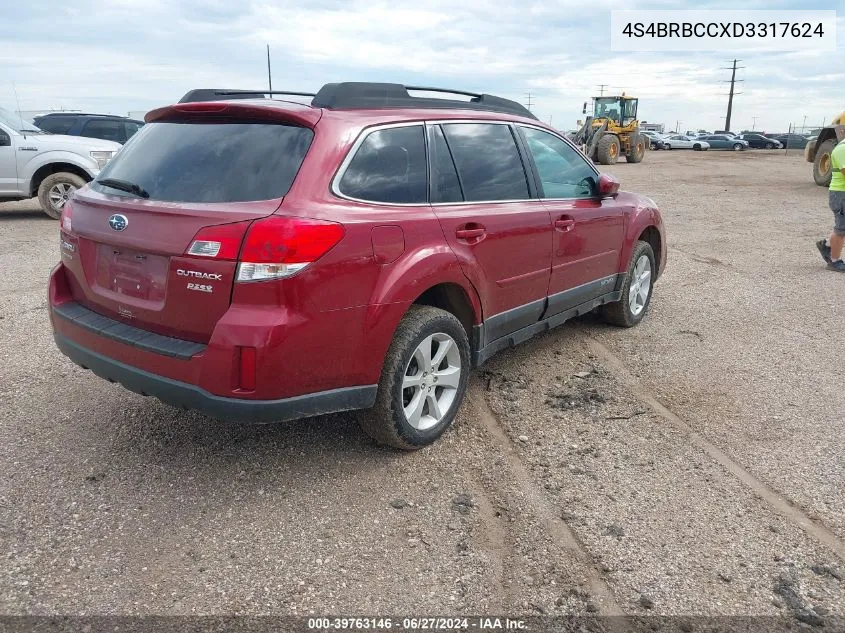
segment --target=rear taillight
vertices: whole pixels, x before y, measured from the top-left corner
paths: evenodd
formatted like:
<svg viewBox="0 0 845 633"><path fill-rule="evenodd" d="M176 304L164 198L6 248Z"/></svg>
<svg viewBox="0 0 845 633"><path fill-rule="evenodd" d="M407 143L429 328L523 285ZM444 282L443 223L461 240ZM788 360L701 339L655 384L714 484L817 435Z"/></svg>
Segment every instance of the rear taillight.
<svg viewBox="0 0 845 633"><path fill-rule="evenodd" d="M186 256L233 261L237 259L243 239L250 222L243 222L205 227L198 231L185 253Z"/></svg>
<svg viewBox="0 0 845 633"><path fill-rule="evenodd" d="M72 232L72 206L70 201L66 201L61 211L61 227L63 231Z"/></svg>
<svg viewBox="0 0 845 633"><path fill-rule="evenodd" d="M293 275L324 255L344 237L344 229L342 225L334 222L309 219L277 216L271 216L257 221L250 226L242 247L236 280L241 282L283 278Z"/></svg>

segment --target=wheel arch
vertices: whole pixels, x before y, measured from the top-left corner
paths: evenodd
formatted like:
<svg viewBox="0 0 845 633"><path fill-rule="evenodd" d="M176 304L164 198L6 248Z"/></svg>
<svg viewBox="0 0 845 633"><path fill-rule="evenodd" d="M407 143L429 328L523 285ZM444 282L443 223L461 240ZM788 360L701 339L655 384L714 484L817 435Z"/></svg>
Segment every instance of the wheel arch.
<svg viewBox="0 0 845 633"><path fill-rule="evenodd" d="M93 179L88 171L76 164L69 162L58 161L47 163L38 168L33 174L30 184L30 193L31 197L35 197L42 182L49 176L56 173L67 172L81 177L85 182L89 182Z"/></svg>
<svg viewBox="0 0 845 633"><path fill-rule="evenodd" d="M661 263L661 256L663 245L663 238L657 226L653 225L649 225L640 232L636 241L643 241L647 243L651 246L655 256L655 265L657 269L654 276L657 277L662 273Z"/></svg>

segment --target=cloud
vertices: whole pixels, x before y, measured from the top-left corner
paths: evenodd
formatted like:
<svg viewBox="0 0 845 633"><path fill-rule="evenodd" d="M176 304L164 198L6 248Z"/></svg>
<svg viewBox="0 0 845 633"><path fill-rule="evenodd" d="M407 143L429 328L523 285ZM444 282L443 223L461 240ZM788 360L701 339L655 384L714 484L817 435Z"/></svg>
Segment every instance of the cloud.
<svg viewBox="0 0 845 633"><path fill-rule="evenodd" d="M640 116L650 121L683 122L683 127L720 128L726 104L725 56L718 54L611 54L609 44L609 11L619 6L610 0L560 0L509 2L434 0L317 0L307 3L284 0L180 0L78 0L71 4L54 0L35 0L3 10L11 25L0 44L0 105L14 108L13 81L24 110L68 108L116 112L143 110L176 100L194 87L260 87L266 85L265 42L271 43L274 86L313 91L328 81L352 80L395 81L489 92L525 102L530 91L537 115L563 128L573 127L583 104L603 84L641 97ZM840 101L842 76L830 63L831 55L812 52L744 55L741 93L735 101L735 127L750 126L754 116L769 129L784 128L797 117L819 123L845 107ZM807 8L803 2L750 0L742 8ZM625 8L682 8L676 1L630 2ZM711 2L694 6L733 8L732 2Z"/></svg>

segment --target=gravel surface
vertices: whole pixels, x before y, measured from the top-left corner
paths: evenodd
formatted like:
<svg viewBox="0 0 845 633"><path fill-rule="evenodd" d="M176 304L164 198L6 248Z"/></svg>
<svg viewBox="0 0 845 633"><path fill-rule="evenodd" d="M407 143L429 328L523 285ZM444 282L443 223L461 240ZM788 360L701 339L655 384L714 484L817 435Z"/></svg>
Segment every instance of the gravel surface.
<svg viewBox="0 0 845 633"><path fill-rule="evenodd" d="M844 278L825 270L812 243L830 229L825 191L812 184L808 163L783 154L651 152L644 163L611 168L627 187L653 197L664 211L670 239L669 263L645 323L631 330L617 330L589 316L497 356L477 372L457 424L434 447L408 455L372 446L347 414L267 427L228 425L127 392L75 366L55 351L46 310L45 279L58 258L57 227L30 202L0 204L0 434L0 540L4 562L0 584L0 612L16 614L440 614L493 612L515 614L771 614L812 622L845 612L845 414L845 394L839 381L844 335L841 325Z"/></svg>

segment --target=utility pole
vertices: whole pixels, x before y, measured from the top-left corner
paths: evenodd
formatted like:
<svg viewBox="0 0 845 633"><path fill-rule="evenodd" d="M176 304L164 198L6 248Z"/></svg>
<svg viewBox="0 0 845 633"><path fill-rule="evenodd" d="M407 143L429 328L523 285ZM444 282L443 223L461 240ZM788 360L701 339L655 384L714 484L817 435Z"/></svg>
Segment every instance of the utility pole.
<svg viewBox="0 0 845 633"><path fill-rule="evenodd" d="M681 121L677 120L676 121L676 128L675 132L678 133L679 133L679 130Z"/></svg>
<svg viewBox="0 0 845 633"><path fill-rule="evenodd" d="M730 88L725 125L725 131L730 131L732 111L733 101L735 94L742 94L740 93L735 93L735 82L744 80L736 80L736 71L745 67L738 67L737 63L742 60L734 59L731 67L726 69L732 70L732 74L730 82Z"/></svg>
<svg viewBox="0 0 845 633"><path fill-rule="evenodd" d="M269 90L272 91L272 84L271 69L270 54L269 43L266 44L267 58L267 62L268 82Z"/></svg>
<svg viewBox="0 0 845 633"><path fill-rule="evenodd" d="M605 89L609 87L609 85L605 84L601 84L597 85L597 89L598 88L600 92L600 96L603 96L605 91Z"/></svg>
<svg viewBox="0 0 845 633"><path fill-rule="evenodd" d="M802 134L806 134L806 121L807 117L808 116L804 115L802 125Z"/></svg>
<svg viewBox="0 0 845 633"><path fill-rule="evenodd" d="M759 117L752 117L753 121L752 130L756 130L756 122Z"/></svg>
<svg viewBox="0 0 845 633"><path fill-rule="evenodd" d="M532 98L532 94L531 93L527 93L527 102L526 104L529 111L530 111L533 104Z"/></svg>

